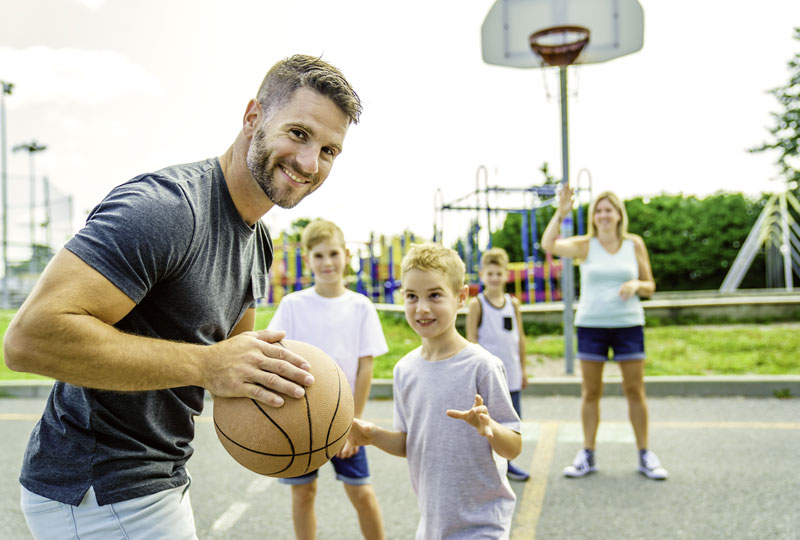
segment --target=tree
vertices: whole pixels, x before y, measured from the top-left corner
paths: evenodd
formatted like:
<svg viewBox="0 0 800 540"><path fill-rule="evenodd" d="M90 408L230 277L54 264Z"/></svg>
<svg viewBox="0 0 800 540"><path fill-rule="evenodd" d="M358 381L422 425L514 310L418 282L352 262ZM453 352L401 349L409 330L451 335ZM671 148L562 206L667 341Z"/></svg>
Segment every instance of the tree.
<svg viewBox="0 0 800 540"><path fill-rule="evenodd" d="M761 152L771 150L779 150L779 155L776 164L792 190L797 190L800 185L800 53L796 53L788 63L790 74L789 82L785 86L769 90L776 98L782 107L782 111L770 113L775 123L769 132L774 140L751 149L750 152ZM794 39L800 41L800 27L794 27Z"/></svg>
<svg viewBox="0 0 800 540"><path fill-rule="evenodd" d="M647 200L635 198L625 202L629 220L629 231L641 235L647 245L658 291L693 290L711 290L719 288L761 209L762 201L752 201L741 194L717 193L701 199L692 196L674 195L660 195ZM742 286L748 288L764 287L764 258L762 253L756 259Z"/></svg>
<svg viewBox="0 0 800 540"><path fill-rule="evenodd" d="M701 199L693 196L673 195L659 195L649 199L635 198L625 202L631 232L642 236L648 248L658 291L711 290L719 288L763 206L765 199L753 201L741 194L718 193ZM509 213L502 228L492 234L493 245L506 249L512 261L522 261L521 234L521 214ZM743 288L760 288L765 286L765 259L762 251L755 259L741 286ZM554 212L554 207L550 206L536 210L537 229L539 238ZM587 208L584 204L580 210L587 220ZM544 260L544 254L539 250L538 260Z"/></svg>

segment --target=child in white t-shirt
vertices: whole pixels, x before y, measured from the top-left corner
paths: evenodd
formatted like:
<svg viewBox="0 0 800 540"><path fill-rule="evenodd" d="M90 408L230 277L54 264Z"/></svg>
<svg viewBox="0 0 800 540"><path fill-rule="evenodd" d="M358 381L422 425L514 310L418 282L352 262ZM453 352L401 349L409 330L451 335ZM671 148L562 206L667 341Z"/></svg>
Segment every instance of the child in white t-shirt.
<svg viewBox="0 0 800 540"><path fill-rule="evenodd" d="M506 477L507 460L517 457L521 450L520 422L511 402L502 361L477 344L470 343L457 332L455 325L457 311L463 306L467 296L464 264L455 251L436 244L412 245L401 264L406 320L422 340L422 345L402 358L394 368L394 432L358 419L354 420L350 438L356 444L372 444L391 454L407 458L411 483L417 495L420 518L416 534L416 540L439 540L508 539L516 498Z"/></svg>
<svg viewBox="0 0 800 540"><path fill-rule="evenodd" d="M342 231L330 221L316 220L307 225L302 234L304 257L314 276L314 286L283 297L267 328L273 330L285 330L287 339L303 341L322 349L338 363L346 376L354 395L354 416L360 418L370 391L373 367L373 358L387 352L388 348L375 307L368 298L345 287L344 276L349 260ZM331 462L357 512L362 533L366 539L385 539L382 515L371 483L365 448L348 441ZM317 471L299 477L279 480L292 486L292 511L295 533L298 539L316 538L315 500Z"/></svg>

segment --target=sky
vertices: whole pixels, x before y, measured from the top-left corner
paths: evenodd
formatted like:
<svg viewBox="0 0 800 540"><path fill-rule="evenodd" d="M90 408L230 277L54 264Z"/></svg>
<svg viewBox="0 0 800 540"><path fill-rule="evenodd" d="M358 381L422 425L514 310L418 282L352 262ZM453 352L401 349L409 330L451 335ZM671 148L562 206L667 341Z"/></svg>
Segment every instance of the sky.
<svg viewBox="0 0 800 540"><path fill-rule="evenodd" d="M317 1L163 0L0 0L0 80L14 82L14 93L6 98L10 241L28 242L30 156L11 147L34 140L48 148L34 155L34 174L47 177L57 198L72 195L74 212L71 225L52 234L56 248L81 226L87 213L115 186L143 172L222 154L238 134L245 108L271 64L294 53L318 55L340 68L364 101L363 119L349 130L342 152L324 186L292 210L274 208L263 218L274 233L287 229L295 219L323 217L340 224L349 243L366 241L371 233L393 235L408 230L425 239L432 235L438 189L445 203L474 192L479 176L494 187L525 188L542 182L541 164L547 162L555 177L561 178L561 130L558 69L518 69L485 64L481 54L481 24L495 0ZM610 188L624 198L680 193L704 196L721 190L755 195L782 189L774 154L747 152L766 140L778 102L767 91L788 82L787 62L800 48L792 29L800 23L800 1L768 0L757 3L725 0L640 0L644 13L644 45L640 51L608 62L568 68L570 180L599 192ZM462 233L473 214L452 211L442 215L446 241ZM493 199L493 206L517 207L531 203L518 194ZM42 191L37 192L37 222L44 220Z"/></svg>

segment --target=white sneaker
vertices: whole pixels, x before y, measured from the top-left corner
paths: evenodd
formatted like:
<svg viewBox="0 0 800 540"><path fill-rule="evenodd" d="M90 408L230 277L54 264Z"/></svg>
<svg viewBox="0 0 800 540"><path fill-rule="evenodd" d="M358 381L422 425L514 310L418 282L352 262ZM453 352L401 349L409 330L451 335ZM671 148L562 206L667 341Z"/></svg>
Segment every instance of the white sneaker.
<svg viewBox="0 0 800 540"><path fill-rule="evenodd" d="M662 467L660 461L654 452L648 450L640 454L640 457L638 471L651 479L658 480L664 480L668 478L668 471Z"/></svg>
<svg viewBox="0 0 800 540"><path fill-rule="evenodd" d="M589 454L583 449L578 451L575 459L572 464L564 468L563 473L565 477L576 478L585 476L597 470L594 464L589 462Z"/></svg>

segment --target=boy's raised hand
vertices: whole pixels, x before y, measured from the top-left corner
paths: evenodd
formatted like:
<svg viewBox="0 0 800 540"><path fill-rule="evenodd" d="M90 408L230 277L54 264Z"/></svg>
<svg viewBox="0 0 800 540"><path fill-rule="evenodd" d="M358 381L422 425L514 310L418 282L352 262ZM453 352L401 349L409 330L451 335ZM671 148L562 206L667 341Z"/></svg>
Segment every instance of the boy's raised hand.
<svg viewBox="0 0 800 540"><path fill-rule="evenodd" d="M491 419L488 413L488 409L484 404L482 397L476 393L474 404L471 409L463 411L450 409L446 411L447 416L457 419L461 419L467 422L478 430L479 434L489 439L493 439L493 432L491 426Z"/></svg>

